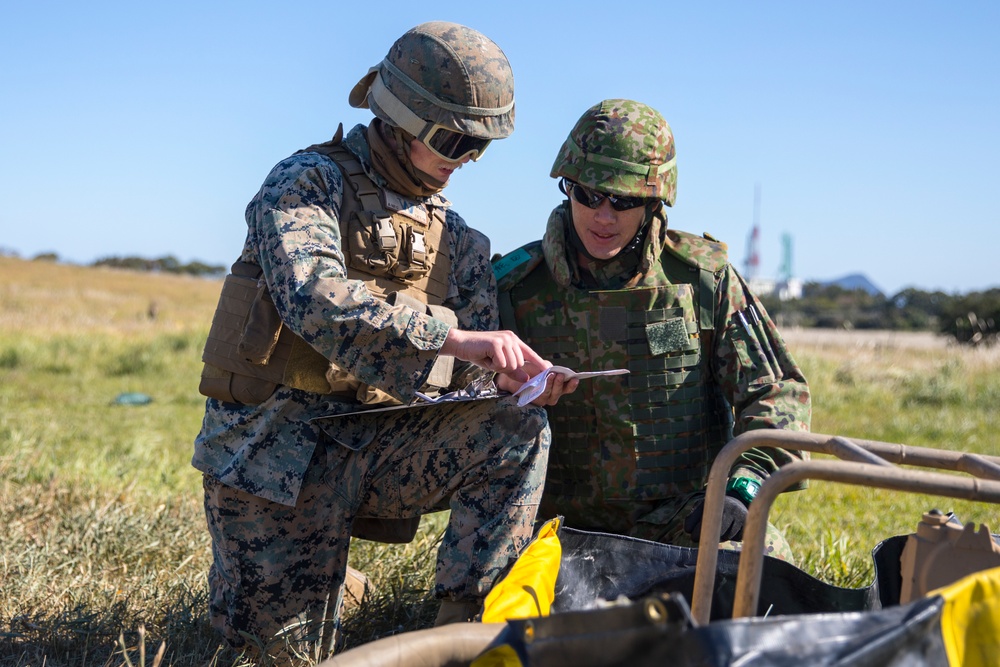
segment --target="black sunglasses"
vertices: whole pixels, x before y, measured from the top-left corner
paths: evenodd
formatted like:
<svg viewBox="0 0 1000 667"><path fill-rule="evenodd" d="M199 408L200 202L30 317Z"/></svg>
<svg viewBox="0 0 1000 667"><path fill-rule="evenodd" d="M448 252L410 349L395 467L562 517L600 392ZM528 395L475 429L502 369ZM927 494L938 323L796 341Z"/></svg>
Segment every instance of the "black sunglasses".
<svg viewBox="0 0 1000 667"><path fill-rule="evenodd" d="M604 199L608 199L613 209L617 211L622 211L636 208L644 205L649 200L641 197L629 197L612 195L596 191L564 178L562 182L562 188L564 193L571 196L579 203L591 209L595 209L599 207Z"/></svg>

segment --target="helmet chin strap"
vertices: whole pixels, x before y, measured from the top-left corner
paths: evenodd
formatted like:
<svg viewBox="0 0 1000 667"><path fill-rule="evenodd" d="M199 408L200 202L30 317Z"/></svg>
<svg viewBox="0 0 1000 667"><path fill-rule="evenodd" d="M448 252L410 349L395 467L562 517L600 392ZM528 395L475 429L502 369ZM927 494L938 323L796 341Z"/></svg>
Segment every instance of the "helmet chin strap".
<svg viewBox="0 0 1000 667"><path fill-rule="evenodd" d="M635 235L626 246L613 257L602 260L591 255L580 237L572 220L572 207L569 207L570 214L568 228L568 239L572 248L593 262L611 262L616 258L641 247L654 212L663 204L659 200L645 205L644 218Z"/></svg>
<svg viewBox="0 0 1000 667"><path fill-rule="evenodd" d="M575 226L570 218L570 222L567 233L571 248L591 261L596 262L602 261L590 254L578 233Z"/></svg>
<svg viewBox="0 0 1000 667"><path fill-rule="evenodd" d="M606 259L596 258L588 252L572 221L572 207L569 207L570 213L568 220L567 239L570 247L578 253L578 257L584 258L579 263L581 269L585 269L597 282L599 286L610 286L614 284L627 282L635 275L642 263L642 253L652 218L661 205L660 201L647 204L642 223L634 236L627 245L613 257Z"/></svg>

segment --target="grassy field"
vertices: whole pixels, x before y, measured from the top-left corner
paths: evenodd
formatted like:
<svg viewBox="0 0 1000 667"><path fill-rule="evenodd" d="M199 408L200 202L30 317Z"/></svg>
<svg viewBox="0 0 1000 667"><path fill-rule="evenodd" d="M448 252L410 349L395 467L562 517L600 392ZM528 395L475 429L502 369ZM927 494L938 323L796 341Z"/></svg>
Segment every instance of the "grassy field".
<svg viewBox="0 0 1000 667"><path fill-rule="evenodd" d="M0 525L0 667L116 665L242 665L244 660L221 649L207 625L205 575L211 558L201 506L201 479L189 463L204 404L197 390L202 345L218 293L218 281L163 275L151 275L0 258ZM827 337L789 330L786 336L809 379L814 395L814 432L1000 455L995 429L996 406L1000 403L1000 359L995 350L954 349L930 337ZM835 584L865 586L871 577L870 550L882 538L912 532L923 511L932 507L954 510L962 519L1000 528L1000 511L994 506L815 482L808 491L782 496L772 516L793 545L805 569ZM378 593L362 613L345 618L348 645L429 624L437 607L425 594L432 581L435 544L444 525L442 514L424 521L417 541L402 548L360 542L350 559L373 579ZM115 400L125 394L148 396L148 405L127 405Z"/></svg>

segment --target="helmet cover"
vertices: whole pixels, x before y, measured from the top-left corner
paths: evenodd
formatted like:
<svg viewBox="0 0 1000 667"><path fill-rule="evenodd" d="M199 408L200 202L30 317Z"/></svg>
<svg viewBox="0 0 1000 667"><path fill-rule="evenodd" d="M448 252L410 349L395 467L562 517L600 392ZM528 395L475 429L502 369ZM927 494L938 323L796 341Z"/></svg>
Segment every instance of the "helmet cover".
<svg viewBox="0 0 1000 667"><path fill-rule="evenodd" d="M501 49L490 39L472 28L449 22L430 22L416 26L397 39L382 62L371 68L353 89L348 100L356 108L371 108L374 114L392 125L402 127L416 136L422 133L414 130L422 122L483 139L502 139L512 134L514 122L514 99L513 76L509 61Z"/></svg>
<svg viewBox="0 0 1000 667"><path fill-rule="evenodd" d="M673 135L668 123L661 114L651 107L636 101L621 99L609 99L591 107L579 119L560 149L550 173L553 178L563 177L592 189L614 195L662 199L670 207L675 200L677 173Z"/></svg>

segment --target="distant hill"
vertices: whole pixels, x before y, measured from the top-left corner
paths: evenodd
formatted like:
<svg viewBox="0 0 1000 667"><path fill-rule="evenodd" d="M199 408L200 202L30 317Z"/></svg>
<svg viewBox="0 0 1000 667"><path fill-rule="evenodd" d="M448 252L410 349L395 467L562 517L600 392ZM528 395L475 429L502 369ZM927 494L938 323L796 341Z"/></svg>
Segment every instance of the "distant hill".
<svg viewBox="0 0 1000 667"><path fill-rule="evenodd" d="M837 279L819 282L825 286L836 286L846 290L862 290L873 296L885 296L884 292L868 279L865 275L856 273L847 275Z"/></svg>

